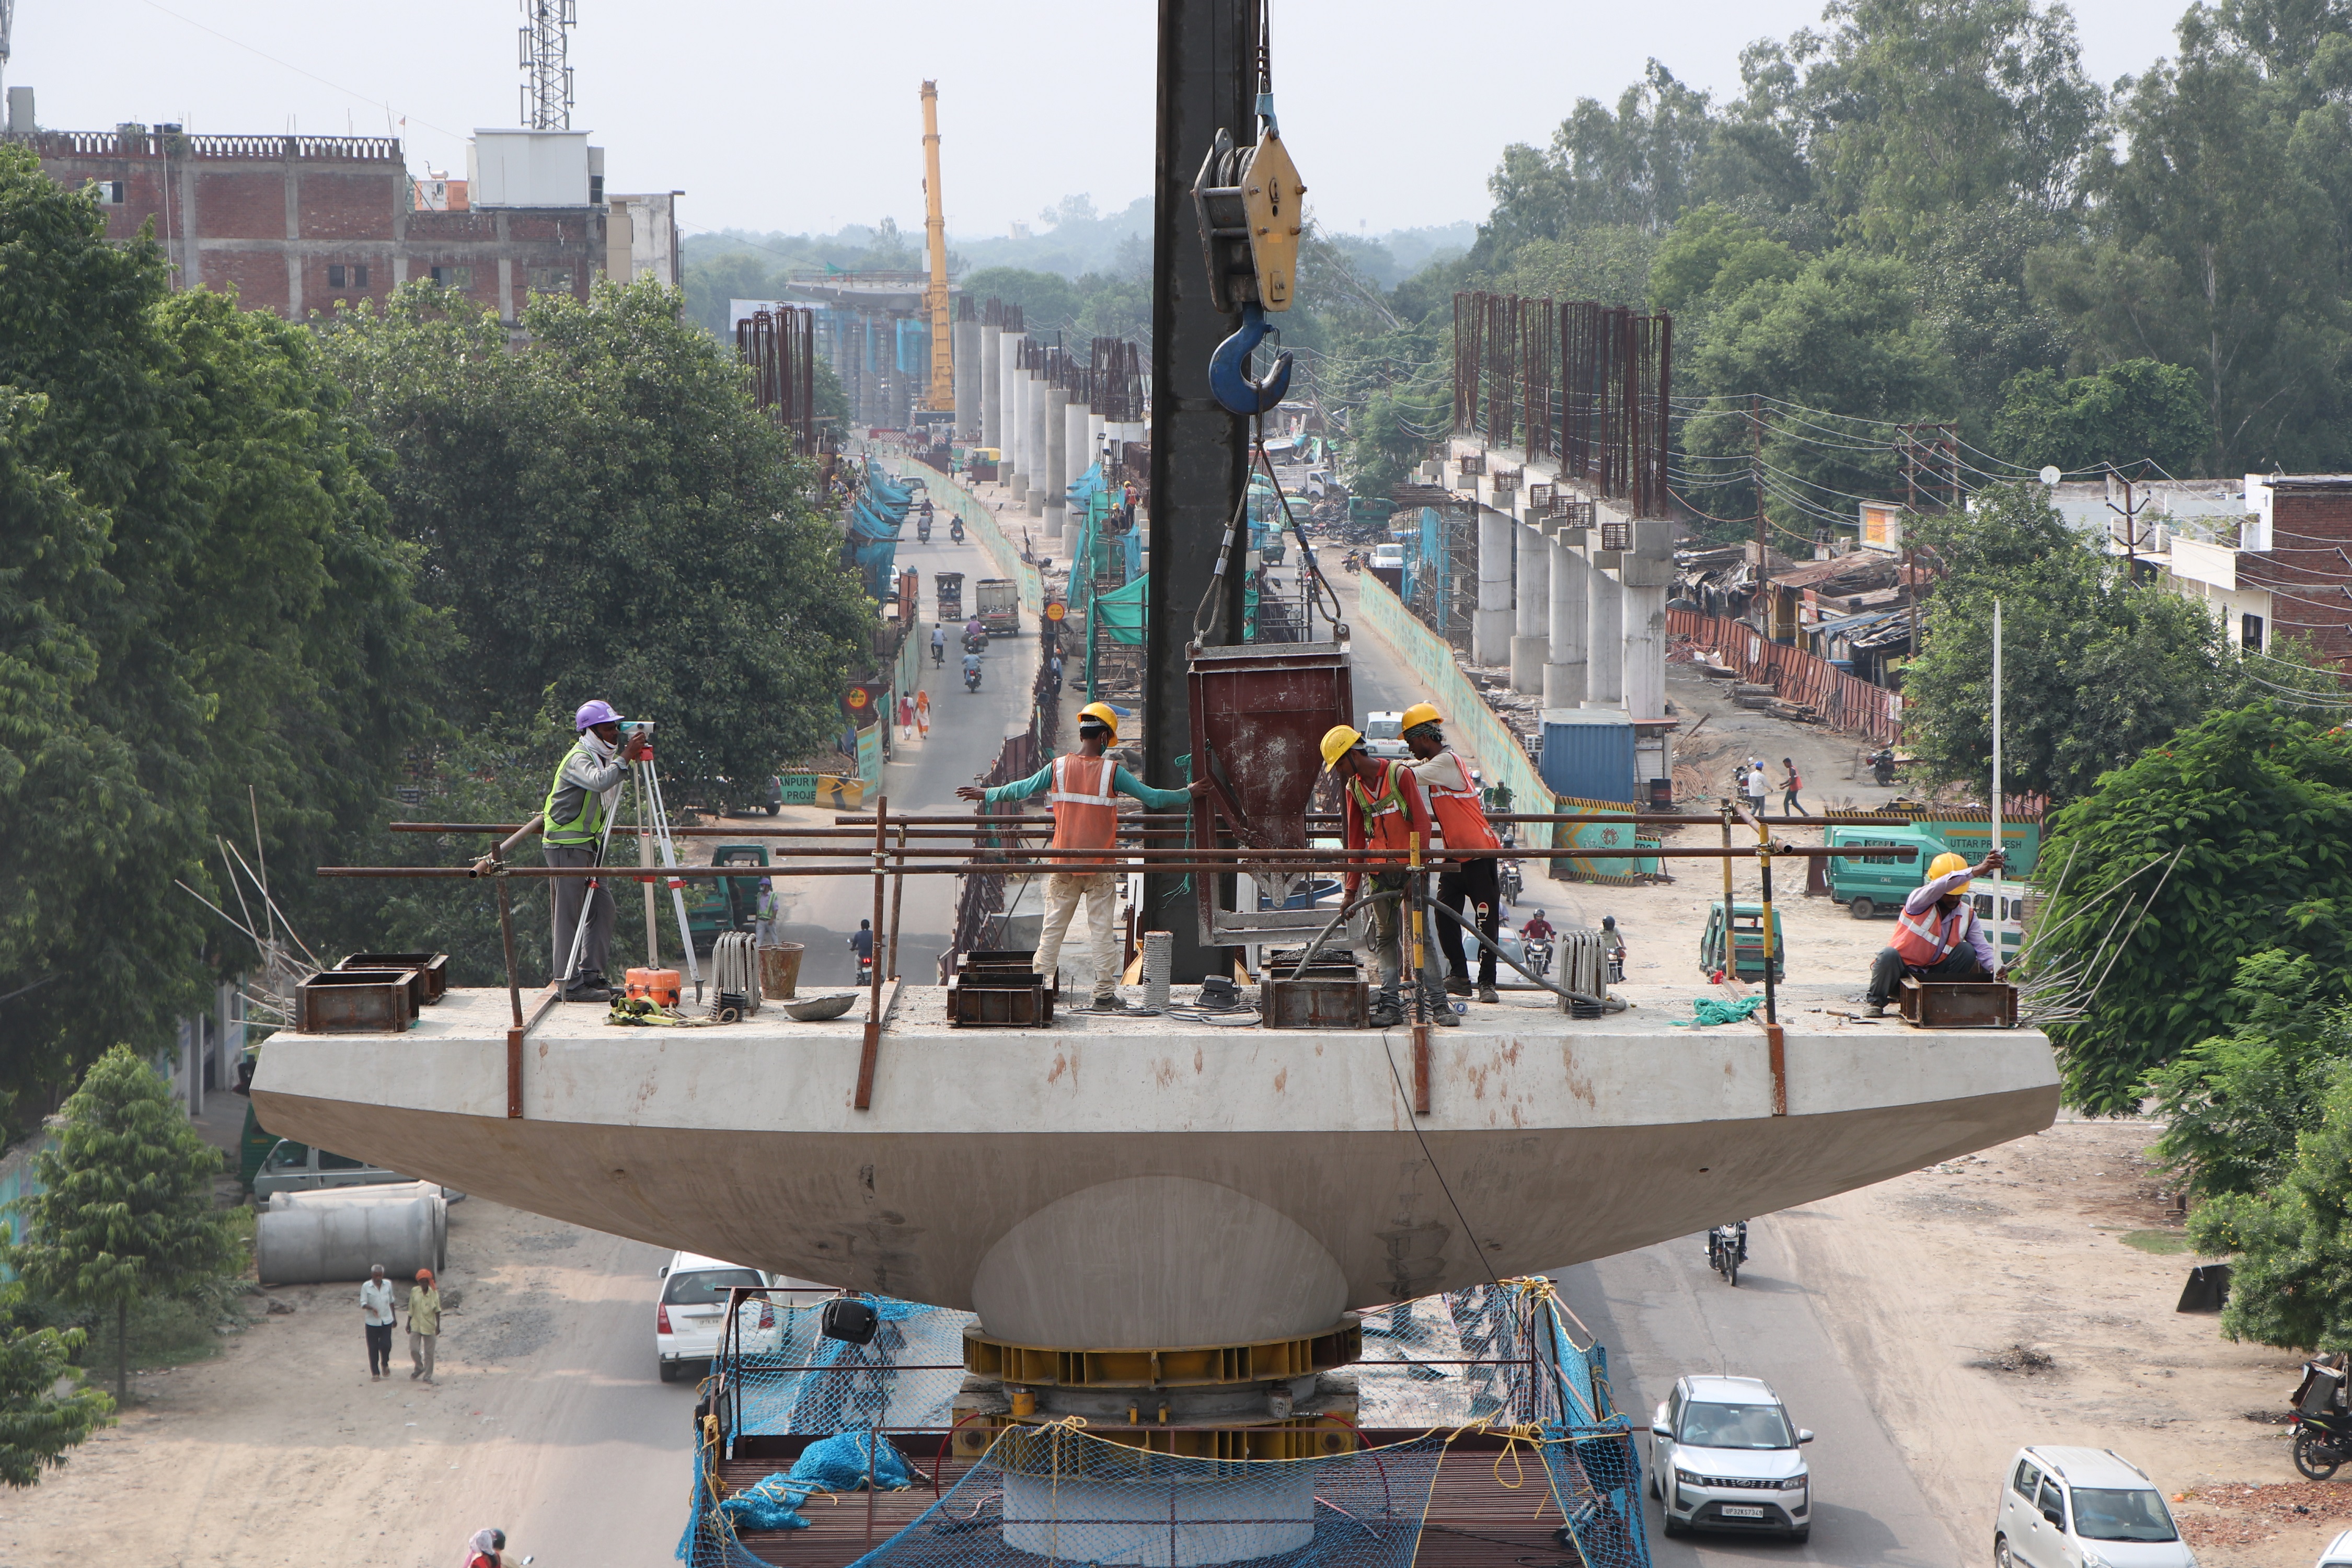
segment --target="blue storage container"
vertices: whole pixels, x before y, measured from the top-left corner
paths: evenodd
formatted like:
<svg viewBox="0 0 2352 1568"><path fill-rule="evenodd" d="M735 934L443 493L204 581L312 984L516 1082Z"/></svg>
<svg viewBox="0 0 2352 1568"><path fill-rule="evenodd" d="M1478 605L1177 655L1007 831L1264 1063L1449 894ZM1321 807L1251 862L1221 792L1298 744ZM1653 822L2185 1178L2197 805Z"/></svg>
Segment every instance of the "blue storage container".
<svg viewBox="0 0 2352 1568"><path fill-rule="evenodd" d="M1545 709L1540 715L1542 739L1538 768L1545 784L1554 794L1576 798L1623 803L1630 806L1638 800L1634 731L1631 713L1620 709Z"/></svg>

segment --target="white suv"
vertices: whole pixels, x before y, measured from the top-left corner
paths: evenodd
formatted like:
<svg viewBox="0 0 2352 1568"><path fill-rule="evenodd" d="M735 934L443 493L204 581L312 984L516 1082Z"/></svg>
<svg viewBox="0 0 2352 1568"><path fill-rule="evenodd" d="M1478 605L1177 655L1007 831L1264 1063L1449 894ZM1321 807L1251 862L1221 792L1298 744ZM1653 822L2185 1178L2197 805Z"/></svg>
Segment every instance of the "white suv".
<svg viewBox="0 0 2352 1568"><path fill-rule="evenodd" d="M1654 1416L1650 1492L1663 1503L1665 1532L1671 1536L1691 1529L1783 1532L1798 1542L1810 1538L1810 1472L1799 1447L1813 1440L1813 1432L1794 1428L1777 1394L1761 1379L1696 1374L1681 1378Z"/></svg>
<svg viewBox="0 0 2352 1568"><path fill-rule="evenodd" d="M2196 1557L2180 1537L2160 1493L2145 1473L2108 1450L2073 1447L2027 1447L2018 1451L2005 1474L1998 1504L1994 1555L1999 1568L2196 1568Z"/></svg>

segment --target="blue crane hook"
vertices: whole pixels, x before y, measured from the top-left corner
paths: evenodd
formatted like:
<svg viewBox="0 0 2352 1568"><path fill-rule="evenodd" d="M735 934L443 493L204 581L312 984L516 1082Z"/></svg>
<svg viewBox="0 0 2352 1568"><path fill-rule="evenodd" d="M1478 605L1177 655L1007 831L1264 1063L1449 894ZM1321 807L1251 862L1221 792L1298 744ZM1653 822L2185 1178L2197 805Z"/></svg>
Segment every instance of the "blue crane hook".
<svg viewBox="0 0 2352 1568"><path fill-rule="evenodd" d="M1254 302L1243 306L1243 325L1214 350L1210 367L1210 386L1219 404L1236 416L1245 417L1259 416L1276 407L1286 395L1293 366L1293 354L1286 349L1278 354L1272 369L1261 382L1248 374L1249 359L1257 346L1273 331L1261 305Z"/></svg>

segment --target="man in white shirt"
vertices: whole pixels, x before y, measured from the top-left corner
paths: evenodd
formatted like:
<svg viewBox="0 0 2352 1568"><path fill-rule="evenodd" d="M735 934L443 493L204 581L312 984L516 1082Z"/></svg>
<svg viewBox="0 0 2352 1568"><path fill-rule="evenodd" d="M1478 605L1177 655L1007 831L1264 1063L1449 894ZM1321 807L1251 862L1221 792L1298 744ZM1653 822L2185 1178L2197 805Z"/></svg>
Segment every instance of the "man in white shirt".
<svg viewBox="0 0 2352 1568"><path fill-rule="evenodd" d="M389 1375L394 1315L394 1298L383 1265L373 1266L370 1278L360 1289L359 1304L362 1310L372 1380L379 1380Z"/></svg>

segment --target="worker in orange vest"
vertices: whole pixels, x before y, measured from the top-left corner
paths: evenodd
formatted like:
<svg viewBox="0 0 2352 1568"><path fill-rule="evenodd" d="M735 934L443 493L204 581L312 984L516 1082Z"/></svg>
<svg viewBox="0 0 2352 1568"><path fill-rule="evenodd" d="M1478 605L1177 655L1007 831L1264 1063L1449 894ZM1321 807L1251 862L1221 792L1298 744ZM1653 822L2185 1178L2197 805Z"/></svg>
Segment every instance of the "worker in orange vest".
<svg viewBox="0 0 2352 1568"><path fill-rule="evenodd" d="M1465 759L1445 745L1439 710L1423 701L1407 708L1400 717L1403 742L1415 760L1411 765L1428 795L1439 840L1446 849L1500 848L1500 842L1486 818L1480 792ZM1489 942L1498 942L1500 888L1497 860L1489 857L1453 860L1440 875L1435 901L1451 911L1475 905L1467 915ZM1438 916L1436 937L1449 971L1446 988L1450 994L1470 995L1472 989L1462 930L1452 921ZM1481 1003L1497 1003L1496 949L1481 947L1476 996Z"/></svg>
<svg viewBox="0 0 2352 1568"><path fill-rule="evenodd" d="M1161 790L1144 784L1104 754L1117 740L1117 714L1099 701L1080 710L1078 751L1056 758L1027 779L992 787L961 786L956 793L962 800L982 802L1024 799L1046 790L1055 825L1051 859L1088 862L1108 860L1115 851L1118 796L1123 794L1154 809L1181 805L1208 788L1205 779L1181 789ZM1082 898L1087 902L1095 972L1091 1007L1102 1011L1122 1011L1127 1005L1118 990L1121 967L1117 929L1118 872L1075 873L1055 872L1048 876L1042 933L1034 962L1036 973L1055 976L1061 945Z"/></svg>
<svg viewBox="0 0 2352 1568"><path fill-rule="evenodd" d="M1429 867L1434 830L1425 794L1414 772L1402 762L1371 757L1358 729L1343 723L1328 730L1319 745L1327 770L1342 782L1344 843L1354 858L1375 858L1389 868L1372 872L1372 890L1377 893L1403 893L1409 889L1412 848L1417 843L1423 867ZM1410 929L1405 898L1390 898L1371 906L1374 958L1380 984L1369 1018L1373 1026L1385 1027L1405 1021L1399 988L1404 966L1400 949ZM1431 934L1424 930L1413 934L1429 1019L1446 1026L1460 1023L1448 1003ZM1342 889L1349 902L1355 899L1363 874L1352 867L1345 874Z"/></svg>
<svg viewBox="0 0 2352 1568"><path fill-rule="evenodd" d="M1897 921L1894 942L1876 955L1864 1001L1869 1016L1881 1016L1906 974L1928 981L1957 982L1999 978L2003 972L1966 890L1972 878L2005 866L2004 851L1994 847L1982 862L1971 868L1961 854L1948 852L1932 860L1923 885L1908 895Z"/></svg>

